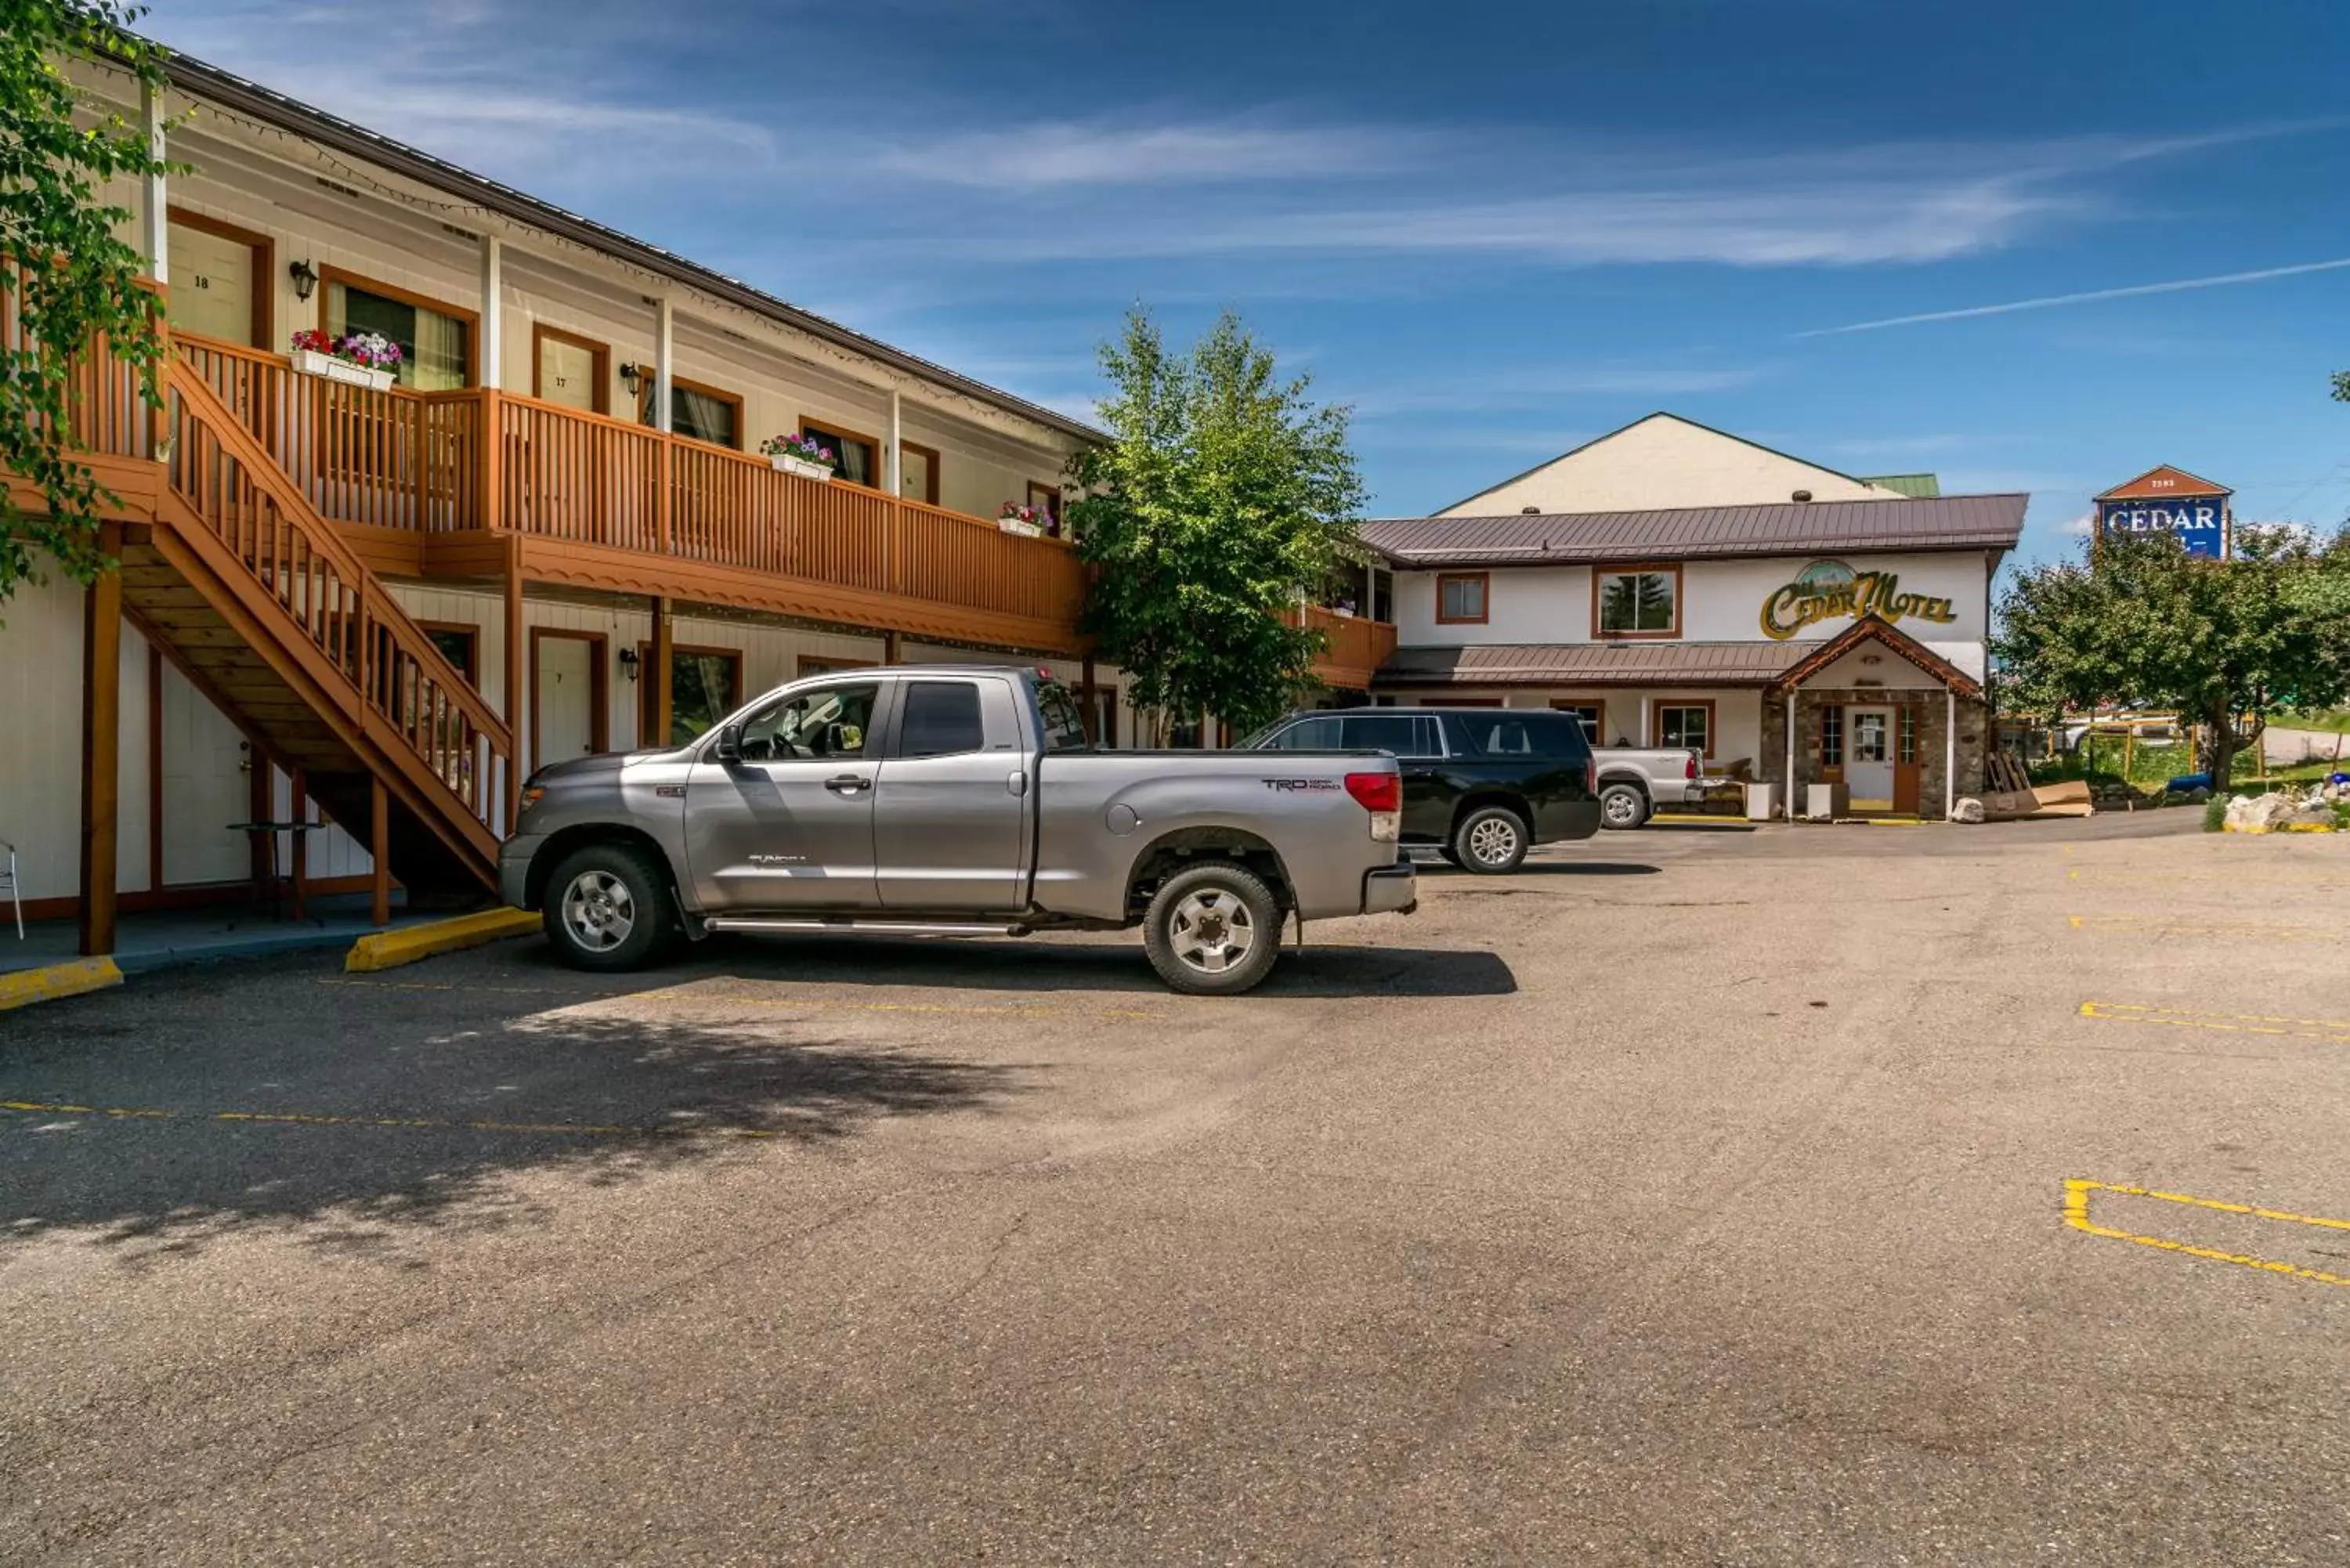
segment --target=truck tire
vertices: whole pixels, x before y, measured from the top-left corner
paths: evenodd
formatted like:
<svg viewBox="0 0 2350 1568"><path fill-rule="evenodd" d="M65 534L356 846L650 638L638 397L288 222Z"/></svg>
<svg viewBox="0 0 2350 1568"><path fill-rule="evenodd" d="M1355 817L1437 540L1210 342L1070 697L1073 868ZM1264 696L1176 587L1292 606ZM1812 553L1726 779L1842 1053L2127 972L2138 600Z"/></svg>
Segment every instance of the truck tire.
<svg viewBox="0 0 2350 1568"><path fill-rule="evenodd" d="M1281 907L1264 882L1243 866L1222 862L1193 867L1167 878L1151 899L1143 921L1145 950L1155 971L1171 990L1193 995L1234 995L1252 990L1269 974L1280 951L1283 920Z"/></svg>
<svg viewBox="0 0 2350 1568"><path fill-rule="evenodd" d="M1468 873L1502 876L1515 871L1523 862L1530 846L1531 834L1523 820L1514 812L1503 806L1485 806L1468 813L1456 826L1451 846L1455 863Z"/></svg>
<svg viewBox="0 0 2350 1568"><path fill-rule="evenodd" d="M673 933L667 873L645 849L624 842L589 845L564 857L548 880L543 906L543 926L557 957L569 967L594 971L627 971L649 965L665 954Z"/></svg>
<svg viewBox="0 0 2350 1568"><path fill-rule="evenodd" d="M1649 803L1644 792L1636 785L1624 783L1617 783L1605 785L1600 793L1601 826L1612 830L1632 830L1643 826L1649 814Z"/></svg>

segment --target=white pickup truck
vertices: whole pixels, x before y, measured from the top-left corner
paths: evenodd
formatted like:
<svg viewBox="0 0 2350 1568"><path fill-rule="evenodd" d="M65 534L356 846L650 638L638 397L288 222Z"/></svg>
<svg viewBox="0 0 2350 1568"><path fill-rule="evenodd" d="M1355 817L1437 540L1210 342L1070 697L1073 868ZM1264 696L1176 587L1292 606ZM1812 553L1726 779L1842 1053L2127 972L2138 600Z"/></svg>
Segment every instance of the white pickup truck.
<svg viewBox="0 0 2350 1568"><path fill-rule="evenodd" d="M1692 748L1595 748L1602 826L1613 831L1639 828L1657 809L1701 805L1708 790L1726 781L1704 776L1700 753Z"/></svg>

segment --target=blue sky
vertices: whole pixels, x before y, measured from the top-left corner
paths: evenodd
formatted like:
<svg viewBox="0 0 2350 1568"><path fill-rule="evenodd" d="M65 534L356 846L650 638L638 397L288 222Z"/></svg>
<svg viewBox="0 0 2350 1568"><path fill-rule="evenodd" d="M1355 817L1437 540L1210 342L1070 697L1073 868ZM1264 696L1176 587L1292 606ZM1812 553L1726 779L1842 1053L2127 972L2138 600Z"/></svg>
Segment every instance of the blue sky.
<svg viewBox="0 0 2350 1568"><path fill-rule="evenodd" d="M2062 551L2096 490L2165 462L2235 486L2239 517L2334 524L2350 513L2350 408L2327 400L2326 376L2350 363L2350 112L2341 91L2350 5L2274 0L2231 7L2160 0L1914 5L1886 0L1555 0L1539 5L912 0L749 5L430 0L395 6L297 0L163 0L144 26L167 42L745 278L853 326L1055 407L1089 411L1096 346L1139 299L1181 337L1229 306L1327 397L1357 405L1356 441L1378 514L1423 513L1660 407L1856 473L1936 470L1949 489L2032 491L2026 556Z"/></svg>

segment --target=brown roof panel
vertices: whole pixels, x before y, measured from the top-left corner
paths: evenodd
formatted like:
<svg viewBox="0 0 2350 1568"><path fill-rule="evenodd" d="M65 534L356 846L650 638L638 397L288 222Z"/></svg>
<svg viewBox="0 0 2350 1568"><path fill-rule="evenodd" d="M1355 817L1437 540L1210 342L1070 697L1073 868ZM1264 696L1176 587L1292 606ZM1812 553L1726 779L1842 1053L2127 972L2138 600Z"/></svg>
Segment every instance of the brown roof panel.
<svg viewBox="0 0 2350 1568"><path fill-rule="evenodd" d="M2012 549L2020 536L2029 496L2023 493L1989 494L1593 513L1367 520L1358 527L1362 540L1402 567L1571 565L1620 560L1727 557L1835 551L1982 548Z"/></svg>
<svg viewBox="0 0 2350 1568"><path fill-rule="evenodd" d="M1510 644L1401 648L1375 673L1374 685L1383 689L1435 685L1476 686L1582 684L1594 686L1636 684L1770 685L1819 646L1816 642L1755 642L1720 643L1661 642L1528 645Z"/></svg>

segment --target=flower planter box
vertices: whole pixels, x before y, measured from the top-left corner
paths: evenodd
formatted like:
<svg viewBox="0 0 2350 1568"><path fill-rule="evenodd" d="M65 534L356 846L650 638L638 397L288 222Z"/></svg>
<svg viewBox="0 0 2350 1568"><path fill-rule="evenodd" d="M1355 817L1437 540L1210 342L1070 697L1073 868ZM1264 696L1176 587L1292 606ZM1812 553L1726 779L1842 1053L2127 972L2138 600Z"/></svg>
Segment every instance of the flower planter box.
<svg viewBox="0 0 2350 1568"><path fill-rule="evenodd" d="M290 362L295 371L379 391L387 390L394 384L394 372L368 367L313 350L296 349L290 355Z"/></svg>
<svg viewBox="0 0 2350 1568"><path fill-rule="evenodd" d="M791 473L817 482L827 482L835 477L835 470L827 465L786 454L770 454L769 461L774 470Z"/></svg>
<svg viewBox="0 0 2350 1568"><path fill-rule="evenodd" d="M1002 532L1021 536L1042 537L1044 531L1041 524L1013 519L999 519L997 525Z"/></svg>

